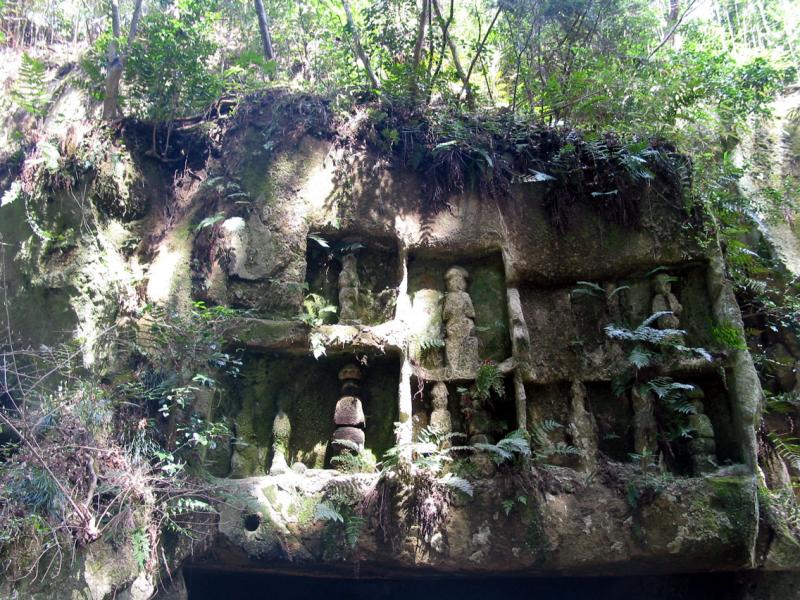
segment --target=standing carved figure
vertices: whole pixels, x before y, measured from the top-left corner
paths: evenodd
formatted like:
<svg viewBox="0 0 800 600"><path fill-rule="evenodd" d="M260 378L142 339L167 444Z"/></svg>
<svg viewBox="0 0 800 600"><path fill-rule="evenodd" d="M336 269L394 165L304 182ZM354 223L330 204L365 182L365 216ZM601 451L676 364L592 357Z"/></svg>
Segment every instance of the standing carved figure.
<svg viewBox="0 0 800 600"><path fill-rule="evenodd" d="M634 451L641 456L657 454L657 425L654 412L655 402L652 391L643 386L634 386L631 392L631 396L633 412L634 438Z"/></svg>
<svg viewBox="0 0 800 600"><path fill-rule="evenodd" d="M653 280L653 288L654 294L651 306L652 313L669 311L673 314L660 316L657 320L657 326L661 329L677 329L681 326L679 318L684 309L671 289L671 283L674 279L669 275L665 273L658 273Z"/></svg>
<svg viewBox="0 0 800 600"><path fill-rule="evenodd" d="M443 318L445 325L445 352L447 365L452 373L465 374L471 374L479 363L479 343L475 333L475 310L470 296L467 292L467 285L468 273L463 267L453 266L447 272L445 276L447 291L444 302L443 313Z"/></svg>
<svg viewBox="0 0 800 600"><path fill-rule="evenodd" d="M355 254L348 254L343 257L342 269L338 278L339 298L339 319L340 323L356 321L358 316L359 288L360 285L357 268L357 260Z"/></svg>
<svg viewBox="0 0 800 600"><path fill-rule="evenodd" d="M715 471L717 467L716 456L716 445L713 427L709 417L704 412L703 401L705 397L703 391L696 386L688 394L695 411L689 418L689 425L692 430L692 438L689 443L689 448L692 460L693 471L694 475L701 475Z"/></svg>
<svg viewBox="0 0 800 600"><path fill-rule="evenodd" d="M360 383L362 376L360 369L357 364L349 364L341 369L338 376L342 385L341 396L336 405L334 416L334 421L336 428L333 434L333 455L339 454L345 446L336 442L345 442L347 446L355 445L360 452L363 448L365 440L364 430L365 420L360 394Z"/></svg>
<svg viewBox="0 0 800 600"><path fill-rule="evenodd" d="M273 421L272 434L273 438L272 449L272 460L269 473L273 475L285 473L289 470L287 459L289 452L289 444L291 433L291 423L287 414L280 406L279 410Z"/></svg>
<svg viewBox="0 0 800 600"><path fill-rule="evenodd" d="M448 391L445 382L438 382L434 384L431 394L432 410L430 421L430 426L434 428L440 433L446 435L452 433L452 422L451 415L448 409Z"/></svg>

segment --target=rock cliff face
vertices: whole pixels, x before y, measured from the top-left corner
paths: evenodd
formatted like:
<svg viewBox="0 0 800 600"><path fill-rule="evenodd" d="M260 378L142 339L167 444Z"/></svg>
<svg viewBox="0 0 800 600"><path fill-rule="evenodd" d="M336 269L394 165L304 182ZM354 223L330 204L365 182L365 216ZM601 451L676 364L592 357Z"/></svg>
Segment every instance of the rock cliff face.
<svg viewBox="0 0 800 600"><path fill-rule="evenodd" d="M116 373L120 359L93 345L92 332L114 323L129 325L125 303L163 303L181 311L197 300L244 310L225 327L229 345L243 350L242 377L230 381L221 402L198 404L207 417L229 419L235 432L229 443L206 453L205 468L220 488L219 517L208 543L185 562L195 568L351 575L355 561L361 573L384 577L406 575L622 575L793 568L797 561L792 534L774 536L760 522L760 473L756 433L761 416L762 388L749 351L726 344L720 330L744 340L742 318L715 239L703 239L689 223L679 188L657 178L629 199L640 211L637 223L621 225L596 194L571 198L566 227L553 219L546 180L514 183L503 198L468 191L448 196L444 211L423 208L428 181L367 147L336 144L312 125L270 142L281 116L270 97L248 104L202 157L187 136L181 177L137 152L135 124L129 124L109 153L120 164L115 197L134 210L113 213L104 208L100 173L85 181L85 210L72 211L69 196L48 197L35 211L20 202L0 208L5 285L13 308L8 321L29 344L51 343L54 329L80 336L93 366ZM86 576L82 596L66 590L59 597L104 597L133 581L132 566L105 587ZM52 248L31 229L39 226L75 236L62 248ZM153 592L153 582L136 580L129 597ZM185 597L186 590L177 582L163 597ZM382 475L373 466L389 451Z"/></svg>

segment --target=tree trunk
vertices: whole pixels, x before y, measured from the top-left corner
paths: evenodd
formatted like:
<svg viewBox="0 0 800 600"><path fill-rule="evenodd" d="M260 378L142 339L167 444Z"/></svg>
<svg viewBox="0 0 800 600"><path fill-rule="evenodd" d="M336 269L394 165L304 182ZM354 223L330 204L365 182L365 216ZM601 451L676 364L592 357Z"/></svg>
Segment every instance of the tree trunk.
<svg viewBox="0 0 800 600"><path fill-rule="evenodd" d="M119 43L121 32L118 0L111 0L111 14L113 39L109 45L107 69L102 119L107 120L115 119L119 111L118 105L120 84L124 66L124 55L129 52L137 31L142 11L143 0L136 0L129 30L124 54L120 52Z"/></svg>
<svg viewBox="0 0 800 600"><path fill-rule="evenodd" d="M105 85L105 91L103 111L103 120L110 120L115 118L117 112L119 92L119 87L122 71L122 65L119 53L120 21L118 0L110 0L111 10L112 32L113 38L109 44L107 54L107 71Z"/></svg>
<svg viewBox="0 0 800 600"><path fill-rule="evenodd" d="M342 4L345 11L348 25L351 31L356 56L361 62L373 88L379 89L380 85L372 69L368 58L362 46L357 28L353 18L351 9L348 0L342 0Z"/></svg>
<svg viewBox="0 0 800 600"><path fill-rule="evenodd" d="M264 7L263 0L254 0L255 8L258 19L259 29L263 47L263 53L266 61L270 61L274 60L274 52L269 25L269 21Z"/></svg>
<svg viewBox="0 0 800 600"><path fill-rule="evenodd" d="M460 61L457 48L449 34L449 28L450 20L446 22L442 14L441 8L439 4L439 0L432 0L433 7L437 20L443 33L443 36L450 50L455 70L464 87L468 104L472 107L474 103L473 97L469 81Z"/></svg>
<svg viewBox="0 0 800 600"><path fill-rule="evenodd" d="M461 93L466 93L467 98L469 98L469 81L473 70L484 48L490 34L502 10L502 5L499 5L492 21L491 22L476 51L476 53L470 65L466 74L466 80Z"/></svg>
<svg viewBox="0 0 800 600"><path fill-rule="evenodd" d="M430 9L430 0L422 0L422 9L420 15L413 55L411 81L411 93L415 99L419 91L419 69L425 37L426 26L429 19Z"/></svg>

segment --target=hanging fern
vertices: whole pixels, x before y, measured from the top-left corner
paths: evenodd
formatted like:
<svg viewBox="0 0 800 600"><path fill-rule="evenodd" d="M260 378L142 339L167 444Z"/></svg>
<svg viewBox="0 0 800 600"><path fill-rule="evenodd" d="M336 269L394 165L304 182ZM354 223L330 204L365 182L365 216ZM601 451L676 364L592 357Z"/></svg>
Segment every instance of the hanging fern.
<svg viewBox="0 0 800 600"><path fill-rule="evenodd" d="M521 430L517 430L510 433L496 444L480 443L472 444L476 450L490 454L495 463L500 464L514 460L517 457L530 458L531 454L530 443L525 432Z"/></svg>
<svg viewBox="0 0 800 600"><path fill-rule="evenodd" d="M473 485L467 480L461 477L456 476L450 473L448 473L437 481L441 484L454 489L470 497L473 497L474 491Z"/></svg>
<svg viewBox="0 0 800 600"><path fill-rule="evenodd" d="M317 504L314 511L314 521L324 521L344 523L344 518L340 511L329 502L324 501Z"/></svg>
<svg viewBox="0 0 800 600"><path fill-rule="evenodd" d="M531 427L531 444L534 448L533 457L538 461L543 461L549 457L556 455L565 456L575 456L582 455L581 451L573 446L562 441L553 443L550 438L550 434L563 428L561 424L553 420L548 419L546 420L534 422Z"/></svg>
<svg viewBox="0 0 800 600"><path fill-rule="evenodd" d="M472 386L471 397L479 403L487 402L493 395L499 398L505 397L505 388L503 376L498 367L493 361L486 361L478 369L474 385Z"/></svg>
<svg viewBox="0 0 800 600"><path fill-rule="evenodd" d="M786 434L780 434L770 430L767 435L775 450L781 458L792 465L796 469L800 469L800 438Z"/></svg>

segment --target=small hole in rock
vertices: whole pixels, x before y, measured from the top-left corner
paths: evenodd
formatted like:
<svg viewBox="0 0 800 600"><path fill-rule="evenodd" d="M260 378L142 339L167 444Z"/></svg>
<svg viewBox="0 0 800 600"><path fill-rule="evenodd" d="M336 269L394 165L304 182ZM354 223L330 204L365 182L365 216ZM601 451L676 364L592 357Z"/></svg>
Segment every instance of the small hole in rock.
<svg viewBox="0 0 800 600"><path fill-rule="evenodd" d="M244 528L248 531L253 531L257 530L261 523L261 516L258 514L249 514L244 517Z"/></svg>

